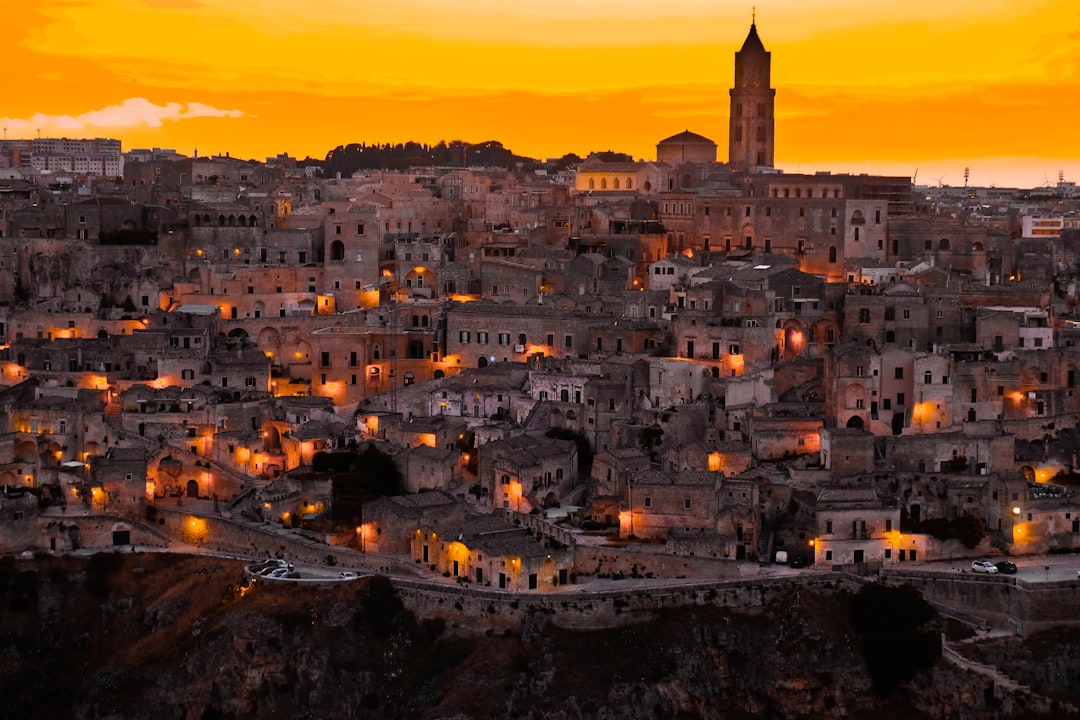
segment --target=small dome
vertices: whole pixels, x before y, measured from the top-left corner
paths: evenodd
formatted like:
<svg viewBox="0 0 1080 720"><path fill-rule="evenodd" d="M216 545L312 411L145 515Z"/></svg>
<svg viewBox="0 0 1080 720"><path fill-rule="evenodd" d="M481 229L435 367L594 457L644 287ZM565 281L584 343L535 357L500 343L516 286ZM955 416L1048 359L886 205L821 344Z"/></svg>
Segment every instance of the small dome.
<svg viewBox="0 0 1080 720"><path fill-rule="evenodd" d="M657 145L676 144L684 145L687 144L706 144L715 146L717 144L710 139L687 130L660 141Z"/></svg>
<svg viewBox="0 0 1080 720"><path fill-rule="evenodd" d="M708 138L687 130L660 141L657 145L657 160L675 165L685 162L697 162L712 163L716 161L717 153L717 144Z"/></svg>

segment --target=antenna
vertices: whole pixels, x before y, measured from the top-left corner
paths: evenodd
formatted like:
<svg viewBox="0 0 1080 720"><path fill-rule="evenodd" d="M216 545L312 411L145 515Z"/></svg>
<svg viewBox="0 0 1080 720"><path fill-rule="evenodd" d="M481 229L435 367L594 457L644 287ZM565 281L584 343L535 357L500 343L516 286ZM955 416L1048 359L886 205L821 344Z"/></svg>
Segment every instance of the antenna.
<svg viewBox="0 0 1080 720"><path fill-rule="evenodd" d="M752 6L752 25L756 24L756 6Z"/></svg>
<svg viewBox="0 0 1080 720"><path fill-rule="evenodd" d="M1058 177L1058 181L1059 185L1064 183L1064 173L1063 169L1059 169ZM6 137L6 130L5 132L5 139Z"/></svg>
<svg viewBox="0 0 1080 720"><path fill-rule="evenodd" d="M970 167L965 167L963 176L964 178L964 186L965 190L968 186L968 184L970 173Z"/></svg>

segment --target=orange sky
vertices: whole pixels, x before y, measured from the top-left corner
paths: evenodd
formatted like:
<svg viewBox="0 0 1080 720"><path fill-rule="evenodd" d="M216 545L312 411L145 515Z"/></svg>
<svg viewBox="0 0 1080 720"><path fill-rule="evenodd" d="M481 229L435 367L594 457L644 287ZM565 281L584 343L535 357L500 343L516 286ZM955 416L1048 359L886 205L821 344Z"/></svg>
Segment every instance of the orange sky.
<svg viewBox="0 0 1080 720"><path fill-rule="evenodd" d="M717 140L724 161L733 56L748 31L752 3L727 0L107 0L20 0L4 10L5 79L0 118L9 138L58 135L120 137L126 148L154 146L262 159L280 152L318 157L342 143L497 139L517 153L539 157L612 149L651 159L657 141L687 128ZM917 0L885 4L872 0L756 0L758 32L771 55L776 102L776 164L787 171L821 170L917 174L918 182L960 184L969 165L972 185L1042 185L1063 170L1067 179L1080 182L1080 11L1075 0Z"/></svg>

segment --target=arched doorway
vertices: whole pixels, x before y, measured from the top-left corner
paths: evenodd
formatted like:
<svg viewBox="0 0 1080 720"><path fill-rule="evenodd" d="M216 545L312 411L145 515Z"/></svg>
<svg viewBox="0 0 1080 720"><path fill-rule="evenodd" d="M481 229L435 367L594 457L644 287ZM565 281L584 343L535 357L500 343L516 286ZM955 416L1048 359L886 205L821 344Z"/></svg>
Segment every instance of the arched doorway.
<svg viewBox="0 0 1080 720"><path fill-rule="evenodd" d="M187 482L186 489L186 496L189 498L199 498L199 487L197 481L192 479Z"/></svg>
<svg viewBox="0 0 1080 720"><path fill-rule="evenodd" d="M854 415L847 421L846 426L847 428L851 429L864 430L864 422L861 416L857 415Z"/></svg>
<svg viewBox="0 0 1080 720"><path fill-rule="evenodd" d="M486 357L481 356L478 360L477 368L486 368L489 363Z"/></svg>

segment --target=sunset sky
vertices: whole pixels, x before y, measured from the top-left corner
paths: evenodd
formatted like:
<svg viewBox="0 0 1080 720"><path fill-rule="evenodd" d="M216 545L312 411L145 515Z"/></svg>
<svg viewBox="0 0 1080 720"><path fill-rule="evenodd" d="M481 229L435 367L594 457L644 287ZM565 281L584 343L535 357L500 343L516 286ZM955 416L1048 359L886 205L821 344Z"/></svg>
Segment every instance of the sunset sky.
<svg viewBox="0 0 1080 720"><path fill-rule="evenodd" d="M729 0L120 0L21 0L5 4L0 30L6 59L0 119L8 138L118 136L126 148L154 146L261 159L283 152L320 158L338 144L498 140L518 154L542 157L610 149L653 159L657 141L687 128L716 140L726 161L728 94L733 78L733 56L748 32L754 3ZM756 0L757 28L771 56L776 102L776 163L786 171L878 172L912 176L920 183L962 185L964 166L971 167L971 184L1037 186L1064 178L1080 182L1080 8L1075 0Z"/></svg>

